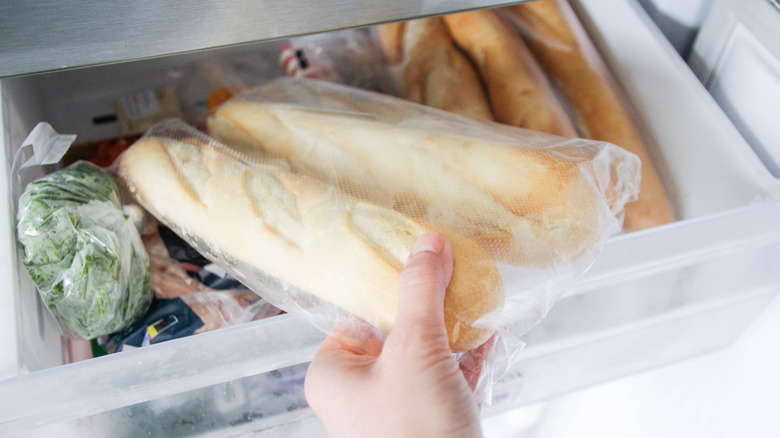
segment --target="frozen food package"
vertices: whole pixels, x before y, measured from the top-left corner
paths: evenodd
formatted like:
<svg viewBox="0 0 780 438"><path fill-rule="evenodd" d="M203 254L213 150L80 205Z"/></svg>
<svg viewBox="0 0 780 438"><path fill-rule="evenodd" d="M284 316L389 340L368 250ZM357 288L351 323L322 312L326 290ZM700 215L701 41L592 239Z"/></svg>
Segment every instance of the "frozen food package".
<svg viewBox="0 0 780 438"><path fill-rule="evenodd" d="M211 56L190 66L192 78L184 89L194 96L198 96L202 98L201 93L205 90L211 90L206 99L204 111L195 119L200 123L205 119L209 111L239 92L283 74L283 70L271 60L276 53L268 48L255 51L250 51L239 56L227 57Z"/></svg>
<svg viewBox="0 0 780 438"><path fill-rule="evenodd" d="M132 325L104 339L100 344L110 353L125 351L196 334L245 323L253 320L278 314L278 310L271 313L266 312L272 306L248 289L234 290L206 290L193 292L176 298L155 298L146 314Z"/></svg>
<svg viewBox="0 0 780 438"><path fill-rule="evenodd" d="M23 192L18 200L16 214L18 239L22 260L44 303L56 320L62 333L68 336L91 339L120 330L132 324L145 313L152 299L149 277L149 260L134 221L138 214L137 207L121 205L119 190L111 177L93 163L79 161L65 168L29 179L27 170L42 172L41 164L55 164L73 140L57 134L46 124L35 129L33 135L43 127L46 134L32 143L36 153L21 166L18 154L14 164L14 181ZM51 145L60 148L59 152L53 152Z"/></svg>
<svg viewBox="0 0 780 438"><path fill-rule="evenodd" d="M286 75L293 77L317 79L330 81L389 94L397 94L397 85L388 66L378 42L370 29L358 28L341 30L292 38L283 44L279 56L279 63Z"/></svg>
<svg viewBox="0 0 780 438"><path fill-rule="evenodd" d="M242 93L218 108L209 118L209 137L173 121L157 125L120 157L117 172L141 205L202 253L279 308L301 316L326 332L346 319L354 336L345 342L383 336L394 326L400 272L417 238L429 230L444 233L454 250L454 272L445 299L445 321L452 349L473 377L472 386L488 401L490 387L522 348L522 335L544 316L570 283L590 266L610 234L619 231L623 205L637 194L640 161L634 155L608 143L567 139L493 123L474 120L388 96L324 81L284 78Z"/></svg>
<svg viewBox="0 0 780 438"><path fill-rule="evenodd" d="M97 141L72 145L61 159L60 164L67 166L79 160L88 161L102 168L108 168L122 152L141 136L139 135L132 135L109 138Z"/></svg>
<svg viewBox="0 0 780 438"><path fill-rule="evenodd" d="M249 291L249 289L218 266L211 262L167 227L158 223L153 217L149 216L142 231L142 240L150 258L151 272L151 285L156 297L162 299L173 299L196 292L233 289Z"/></svg>
<svg viewBox="0 0 780 438"><path fill-rule="evenodd" d="M658 156L652 157L635 124L625 100L621 95L609 70L566 0L541 0L502 8L498 10L519 32L574 114L574 118L581 135L587 138L613 143L638 155L642 162L642 176L639 198L626 206L624 227L626 231L635 231L668 223L674 220L673 209L653 158L659 160Z"/></svg>
<svg viewBox="0 0 780 438"><path fill-rule="evenodd" d="M155 298L147 312L142 319L120 331L104 338L99 338L98 343L107 353L112 354L117 352L126 351L169 340L192 335L204 326L203 322L193 310L183 302L182 298L164 299Z"/></svg>
<svg viewBox="0 0 780 438"><path fill-rule="evenodd" d="M327 82L283 78L237 96L212 112L207 123L209 135L242 153L282 159L292 171L318 178L356 197L392 209L419 220L452 227L484 246L496 259L513 265L547 269L578 260L619 226L617 216L637 192L639 162L634 155L607 143L577 139L568 139L494 123L478 121L392 97Z"/></svg>
<svg viewBox="0 0 780 438"><path fill-rule="evenodd" d="M387 332L392 325L398 299L394 292L403 263L416 238L432 228L393 210L357 199L323 181L287 170L284 166L241 159L235 152L180 123L170 123L150 131L121 156L117 169L129 190L146 209L211 260L217 262L240 281L282 310L293 312L297 309L321 308L328 310L327 302L334 302L342 309L331 313L340 316L344 309L358 315ZM454 313L449 320L453 349L462 350L478 345L492 334L489 330L472 327L470 322L500 306L503 298L500 275L494 262L487 252L470 239L451 233L450 239L460 266L454 275L461 279L451 282L450 304ZM484 299L477 305L469 302L475 281L485 284ZM351 297L348 291L366 291Z"/></svg>
<svg viewBox="0 0 780 438"><path fill-rule="evenodd" d="M204 257L171 230L147 215L141 236L145 249L149 255L151 268L150 281L154 299L148 311L132 325L110 335L98 338L99 345L108 353L115 353L232 326L277 315L282 312L263 299L225 271Z"/></svg>

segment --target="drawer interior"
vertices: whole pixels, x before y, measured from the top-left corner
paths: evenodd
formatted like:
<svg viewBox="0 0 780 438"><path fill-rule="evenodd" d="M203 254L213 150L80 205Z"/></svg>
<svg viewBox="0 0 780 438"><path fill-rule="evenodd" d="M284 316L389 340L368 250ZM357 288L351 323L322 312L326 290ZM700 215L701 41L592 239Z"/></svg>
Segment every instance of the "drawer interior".
<svg viewBox="0 0 780 438"><path fill-rule="evenodd" d="M578 4L583 20L625 93L660 171L680 221L691 220L749 205L772 196L777 183L755 159L750 148L739 136L716 124L722 115L684 68L653 40L649 46L657 50L643 56L656 56L654 63L669 63L667 70L678 74L678 78L664 76L661 68L648 69L643 59L627 56L616 59L610 57L625 54L618 45L619 39L604 34L603 25L593 20L606 20L609 14L584 10L586 4ZM172 86L177 88L185 119L194 125L205 117L207 99L214 86L214 75L228 68L257 83L285 74L278 61L282 40L223 49L30 76L4 79L2 85L5 156L7 166L27 134L39 121L48 121L58 132L78 135L77 144L120 136L114 101L129 93ZM74 360L76 347L56 334L47 313L35 297L34 289L27 278L21 276L18 304L23 317L21 364L24 370L32 371ZM610 34L618 34L623 30L613 23L608 30ZM663 227L649 231L663 238Z"/></svg>
<svg viewBox="0 0 780 438"><path fill-rule="evenodd" d="M638 6L629 4L604 6L602 1L582 0L574 5L625 95L651 151L673 203L679 223L617 237L606 246L604 262L600 261L567 298L528 335L529 345L526 352L532 360L572 347L578 336L618 331L624 336L626 326L644 321L659 321L683 317L692 305L703 310L718 300L735 299L735 290L763 291L775 281L776 246L770 241L755 252L744 250L740 232L717 248L728 254L715 259L696 252L686 253L673 245L680 234L735 211L770 202L780 193L780 182L769 173L669 45L661 42L659 33L638 10ZM284 74L277 62L282 40L62 72L4 79L0 83L3 113L3 139L6 172L24 138L38 121L47 121L61 133L77 134L79 143L119 136L119 126L113 118L115 100L128 93L170 86L178 88L179 98L186 103L185 117L194 124L205 115L205 102L214 85L199 69L214 62L227 63L259 80ZM18 275L5 293L14 293L16 297L20 373L47 370L73 361L84 346L59 336L31 281L21 272L14 246L6 249ZM169 356L176 362L169 371L187 368L178 353L218 343L241 331L285 333L302 341L299 353L291 346L283 361L265 366L290 365L307 361L321 336L284 316L179 340L141 352L87 360L80 369L63 367L74 372L89 374L89 363L114 363L119 373L135 370L134 364L156 355ZM613 262L622 251L643 251L643 245L660 247L657 257L665 263L629 265ZM713 282L727 266L744 265L745 271L731 283ZM219 368L219 359L193 354L203 362L203 372ZM220 376L229 379L249 376L247 369L232 368ZM149 390L130 402L138 403L155 398L154 391ZM269 349L263 352L272 355L273 338L263 337ZM696 248L695 238L689 237L686 248ZM737 281L750 276L757 284ZM8 193L3 193L7 205L11 205ZM293 332L275 328L290 326ZM166 393L182 392L184 386ZM727 220L723 226L735 225Z"/></svg>

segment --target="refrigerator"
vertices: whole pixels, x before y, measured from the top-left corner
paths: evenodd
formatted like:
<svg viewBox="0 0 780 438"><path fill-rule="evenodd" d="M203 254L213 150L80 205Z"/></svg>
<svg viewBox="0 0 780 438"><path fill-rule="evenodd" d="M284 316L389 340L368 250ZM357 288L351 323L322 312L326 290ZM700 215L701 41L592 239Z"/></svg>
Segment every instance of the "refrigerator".
<svg viewBox="0 0 780 438"><path fill-rule="evenodd" d="M0 216L0 277L5 282L0 291L0 436L166 436L228 437L325 436L302 394L307 366L325 335L296 316L282 315L116 354L80 360L79 347L58 333L20 261L16 242L10 164L26 136L38 122L47 121L57 130L89 141L116 136L119 128L112 117L115 99L141 91L177 86L182 99L203 100L190 76L191 67L213 59L275 59L289 37L513 3L475 0L451 1L418 0L357 2L352 0L288 3L232 0L221 2L103 2L99 5L40 1L35 4L0 4L0 20L8 30L0 46L0 142L4 162L0 169L0 194L6 212ZM500 429L509 420L536 422L545 403L601 385L607 385L727 347L749 330L777 297L780 265L780 182L771 157L729 113L737 111L715 98L728 95L720 82L701 79L680 55L638 1L572 0L571 4L625 96L673 203L677 220L671 224L612 237L595 263L525 337L526 347L493 389L492 403L481 410L486 424ZM708 53L721 53L707 45Z"/></svg>

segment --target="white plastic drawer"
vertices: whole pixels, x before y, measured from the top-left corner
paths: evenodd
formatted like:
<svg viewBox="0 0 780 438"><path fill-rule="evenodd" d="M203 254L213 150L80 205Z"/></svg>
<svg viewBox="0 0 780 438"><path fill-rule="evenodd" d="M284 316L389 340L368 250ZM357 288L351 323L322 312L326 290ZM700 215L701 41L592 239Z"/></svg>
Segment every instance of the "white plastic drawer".
<svg viewBox="0 0 780 438"><path fill-rule="evenodd" d="M673 200L680 221L663 227L613 237L593 267L527 337L528 346L494 391L495 404L485 409L486 415L671 362L727 344L738 336L777 293L780 249L780 183L769 172L635 1L577 0L576 9L627 96ZM14 356L12 374L0 380L0 433L15 436L44 436L54 430L78 436L112 434L116 427L134 425L139 434L174 436L280 436L308 423L311 414L301 402L301 375L324 335L297 318L283 316L67 365L67 345L52 329L38 303L36 292L17 260L11 212L0 215L3 286L0 291L3 303L13 303L15 323L3 320L1 337L14 337L16 346L1 353ZM155 87L166 81L155 73L208 56L207 52L61 73L5 79L1 83L4 165L0 167L0 196L4 205L11 205L8 189L9 158L37 121L47 120L60 131L78 133L88 139L115 135L109 125L91 129L88 122L122 92ZM192 421L191 410L208 405L232 406L245 416L226 414L218 419ZM272 392L281 384L286 388L273 409L239 395L253 393L258 386ZM155 409L165 412L166 421L132 422L135 415ZM275 41L266 46L232 48L226 52L275 52ZM74 120L83 111L83 126Z"/></svg>
<svg viewBox="0 0 780 438"><path fill-rule="evenodd" d="M744 1L716 0L706 17L689 58L689 62L694 72L706 86L721 107L734 123L775 177L780 177L780 148L777 140L780 136L780 127L769 114L776 114L780 107L780 37L780 3L773 0L750 0Z"/></svg>

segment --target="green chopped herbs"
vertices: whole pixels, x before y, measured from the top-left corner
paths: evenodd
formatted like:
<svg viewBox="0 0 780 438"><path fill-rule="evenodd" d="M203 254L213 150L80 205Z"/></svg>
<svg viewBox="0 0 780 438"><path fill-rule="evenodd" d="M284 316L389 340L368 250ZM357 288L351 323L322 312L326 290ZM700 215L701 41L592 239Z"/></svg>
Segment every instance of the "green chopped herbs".
<svg viewBox="0 0 780 438"><path fill-rule="evenodd" d="M133 221L122 211L118 190L111 178L97 166L82 161L30 183L19 200L17 231L19 241L23 249L23 260L45 303L59 321L84 338L90 339L122 330L144 315L150 304L153 296L150 286L149 259Z"/></svg>

